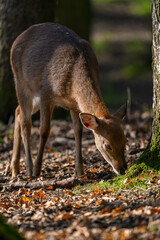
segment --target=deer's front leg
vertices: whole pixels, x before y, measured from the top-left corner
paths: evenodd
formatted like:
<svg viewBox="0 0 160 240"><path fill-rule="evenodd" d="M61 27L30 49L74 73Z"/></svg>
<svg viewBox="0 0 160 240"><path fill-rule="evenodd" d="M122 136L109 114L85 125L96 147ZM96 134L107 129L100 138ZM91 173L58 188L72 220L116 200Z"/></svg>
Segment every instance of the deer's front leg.
<svg viewBox="0 0 160 240"><path fill-rule="evenodd" d="M83 167L82 150L82 125L79 118L79 113L72 111L71 110L71 115L73 123L74 130L75 136L76 155L75 169L77 176L79 176L83 175L84 171L83 173Z"/></svg>
<svg viewBox="0 0 160 240"><path fill-rule="evenodd" d="M40 111L40 142L38 154L37 158L34 164L33 172L33 176L39 176L41 171L42 163L42 159L45 145L47 141L49 135L50 129L50 123L53 110L53 107L48 104L47 105L45 101L42 101Z"/></svg>

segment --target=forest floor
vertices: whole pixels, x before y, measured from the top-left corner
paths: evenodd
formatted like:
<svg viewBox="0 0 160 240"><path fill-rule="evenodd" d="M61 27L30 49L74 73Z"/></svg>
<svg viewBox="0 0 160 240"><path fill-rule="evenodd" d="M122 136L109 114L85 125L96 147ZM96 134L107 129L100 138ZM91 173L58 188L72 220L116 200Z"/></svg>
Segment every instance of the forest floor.
<svg viewBox="0 0 160 240"><path fill-rule="evenodd" d="M7 217L8 222L16 226L20 232L24 234L27 239L39 240L44 239L56 240L63 239L93 240L144 239L160 239L160 176L157 176L153 171L148 171L148 179L138 179L136 177L132 179L133 183L143 180L143 185L134 184L134 188L128 183L128 179L125 179L123 185L117 189L105 187L105 183L112 181L115 175L112 169L96 149L92 133L84 129L83 140L83 149L85 176L81 179L77 179L74 171L75 157L74 135L71 122L65 121L53 121L51 132L44 154L42 172L40 178L31 180L25 177L25 163L23 149L20 164L20 174L16 180L11 178L11 174L9 165L12 153L12 145L13 135L11 129L4 135L0 145L0 178L1 182L0 187L0 213ZM152 117L148 112L141 114L137 112L131 117L130 122L124 124L124 130L127 137L126 152L125 154L128 168L134 163L147 145L150 137ZM34 122L32 130L32 156L34 161L37 155L39 139L39 133L38 122ZM15 187L18 182L19 186Z"/></svg>

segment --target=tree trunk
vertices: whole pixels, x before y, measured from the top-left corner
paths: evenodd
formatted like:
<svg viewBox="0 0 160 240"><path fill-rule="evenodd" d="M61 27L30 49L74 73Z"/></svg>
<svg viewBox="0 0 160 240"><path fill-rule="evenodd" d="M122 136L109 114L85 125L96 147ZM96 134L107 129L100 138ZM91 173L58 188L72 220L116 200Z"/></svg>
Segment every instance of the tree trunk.
<svg viewBox="0 0 160 240"><path fill-rule="evenodd" d="M152 57L153 79L153 116L152 133L151 140L147 148L140 157L130 169L128 170L127 177L131 178L134 177L147 170L151 170L160 173L160 0L151 0L152 2L152 30L153 34L152 47Z"/></svg>
<svg viewBox="0 0 160 240"><path fill-rule="evenodd" d="M134 176L135 176L144 171L148 170L159 171L160 169L160 11L160 0L152 0L152 30L153 34L152 47L152 57L153 79L153 116L152 133L151 140L147 148L144 152L136 162L129 170L129 176L130 174Z"/></svg>
<svg viewBox="0 0 160 240"><path fill-rule="evenodd" d="M153 39L152 51L153 65L153 112L153 121L152 132L151 149L155 151L157 149L159 152L160 148L160 0L152 0L152 19Z"/></svg>
<svg viewBox="0 0 160 240"><path fill-rule="evenodd" d="M13 80L13 76L11 71L9 58L10 52L10 48L13 42L18 35L31 25L38 23L50 21L54 22L54 12L56 4L56 0L25 0L0 0L0 120L6 122L11 114L14 114L14 110L16 105L16 100Z"/></svg>

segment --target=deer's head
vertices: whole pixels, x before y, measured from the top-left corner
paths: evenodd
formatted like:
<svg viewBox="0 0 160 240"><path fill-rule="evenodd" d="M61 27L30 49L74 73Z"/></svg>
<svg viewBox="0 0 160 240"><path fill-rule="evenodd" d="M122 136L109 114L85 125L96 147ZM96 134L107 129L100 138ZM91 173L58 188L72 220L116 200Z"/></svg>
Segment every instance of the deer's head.
<svg viewBox="0 0 160 240"><path fill-rule="evenodd" d="M126 105L124 105L113 115L112 115L108 118L98 118L91 114L85 113L80 113L80 117L81 121L85 128L92 130L95 138L95 143L98 149L106 161L112 166L115 173L118 174L124 174L127 167L124 155L124 151L126 142L126 138L124 134L123 130L121 126L121 121L125 115L126 113Z"/></svg>

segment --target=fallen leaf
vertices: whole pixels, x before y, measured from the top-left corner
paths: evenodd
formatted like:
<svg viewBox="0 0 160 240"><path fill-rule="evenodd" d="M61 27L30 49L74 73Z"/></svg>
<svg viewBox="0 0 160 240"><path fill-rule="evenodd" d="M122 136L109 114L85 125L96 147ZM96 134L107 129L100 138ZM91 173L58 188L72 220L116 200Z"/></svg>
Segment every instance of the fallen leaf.
<svg viewBox="0 0 160 240"><path fill-rule="evenodd" d="M90 172L95 173L97 172L97 169L95 168Z"/></svg>
<svg viewBox="0 0 160 240"><path fill-rule="evenodd" d="M74 208L78 208L82 207L82 204L78 204L74 205Z"/></svg>
<svg viewBox="0 0 160 240"><path fill-rule="evenodd" d="M46 234L42 233L36 233L33 237L34 240L41 240L46 239Z"/></svg>
<svg viewBox="0 0 160 240"><path fill-rule="evenodd" d="M55 202L58 202L59 200L59 198L55 197L53 197L53 201Z"/></svg>
<svg viewBox="0 0 160 240"><path fill-rule="evenodd" d="M123 199L125 197L120 195L119 196L118 195L116 199Z"/></svg>
<svg viewBox="0 0 160 240"><path fill-rule="evenodd" d="M31 200L26 196L24 196L24 197L20 199L24 202L29 202Z"/></svg>
<svg viewBox="0 0 160 240"><path fill-rule="evenodd" d="M41 199L45 200L46 198L46 194L43 190L39 190L35 192L34 193L33 198L37 200L41 200Z"/></svg>
<svg viewBox="0 0 160 240"><path fill-rule="evenodd" d="M140 226L138 229L140 232L143 232L147 230L147 226L145 225Z"/></svg>
<svg viewBox="0 0 160 240"><path fill-rule="evenodd" d="M55 157L57 158L59 155L59 153L55 153L54 156Z"/></svg>
<svg viewBox="0 0 160 240"><path fill-rule="evenodd" d="M102 203L102 199L101 201L96 201L96 205L100 205Z"/></svg>
<svg viewBox="0 0 160 240"><path fill-rule="evenodd" d="M84 180L88 180L88 177L86 176L82 178Z"/></svg>
<svg viewBox="0 0 160 240"><path fill-rule="evenodd" d="M49 148L47 149L46 150L47 153L51 153L52 150Z"/></svg>
<svg viewBox="0 0 160 240"><path fill-rule="evenodd" d="M116 214L120 213L123 209L123 207L121 206L112 210L113 215Z"/></svg>
<svg viewBox="0 0 160 240"><path fill-rule="evenodd" d="M58 239L62 239L66 238L67 234L66 236L66 232L62 232L62 233L56 235L57 240Z"/></svg>
<svg viewBox="0 0 160 240"><path fill-rule="evenodd" d="M160 207L156 207L158 208L152 208L151 211L152 214L160 213Z"/></svg>
<svg viewBox="0 0 160 240"><path fill-rule="evenodd" d="M109 190L105 190L105 194L109 194L113 192L114 190L115 189L111 189Z"/></svg>
<svg viewBox="0 0 160 240"><path fill-rule="evenodd" d="M62 217L63 220L67 220L73 218L73 215L71 214L64 214Z"/></svg>
<svg viewBox="0 0 160 240"><path fill-rule="evenodd" d="M101 213L111 213L111 210L107 208L103 209L102 208Z"/></svg>

